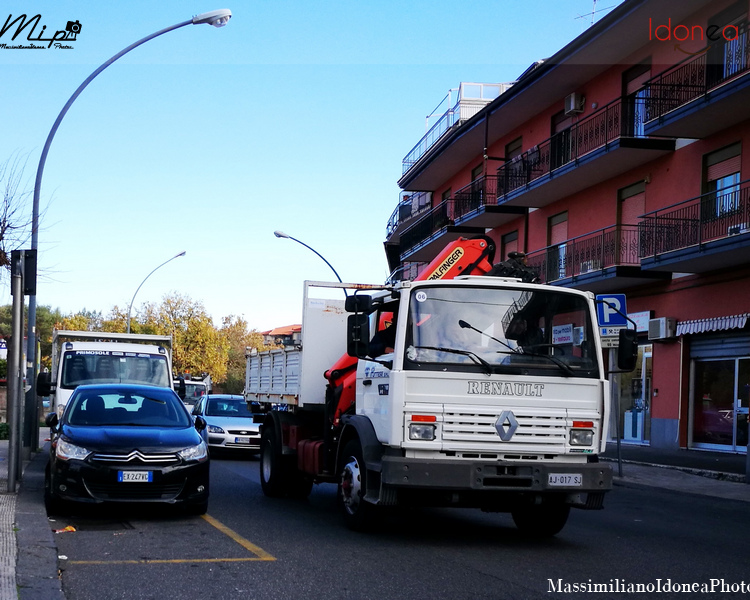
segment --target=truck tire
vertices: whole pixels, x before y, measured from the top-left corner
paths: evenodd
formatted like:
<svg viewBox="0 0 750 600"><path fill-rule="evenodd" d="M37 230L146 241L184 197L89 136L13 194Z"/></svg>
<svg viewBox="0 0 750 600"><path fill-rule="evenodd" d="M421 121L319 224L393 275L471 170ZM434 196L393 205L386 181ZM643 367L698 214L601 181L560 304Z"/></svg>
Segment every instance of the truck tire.
<svg viewBox="0 0 750 600"><path fill-rule="evenodd" d="M376 522L377 507L364 499L366 491L366 471L361 444L357 438L347 443L342 454L340 479L338 487L338 500L344 519L345 525L350 529L357 531L365 531L370 529Z"/></svg>
<svg viewBox="0 0 750 600"><path fill-rule="evenodd" d="M569 506L561 504L542 504L525 507L512 511L512 518L518 529L523 533L531 537L539 538L552 537L561 531L567 522L570 510Z"/></svg>
<svg viewBox="0 0 750 600"><path fill-rule="evenodd" d="M272 426L264 427L261 438L259 467L260 465L260 479L262 490L265 496L270 497L281 497L285 495L286 489L284 466L281 444L276 435Z"/></svg>

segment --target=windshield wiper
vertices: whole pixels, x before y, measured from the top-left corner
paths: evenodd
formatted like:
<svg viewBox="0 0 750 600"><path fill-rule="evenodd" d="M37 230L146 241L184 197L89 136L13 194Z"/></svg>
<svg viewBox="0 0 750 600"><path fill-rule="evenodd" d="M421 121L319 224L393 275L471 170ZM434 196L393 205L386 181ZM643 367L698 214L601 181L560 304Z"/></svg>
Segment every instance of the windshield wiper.
<svg viewBox="0 0 750 600"><path fill-rule="evenodd" d="M566 375L571 377L575 376L575 372L571 368L570 366L556 356L536 352L530 351L525 350L519 354L534 357L539 357L544 358L549 360L558 366Z"/></svg>
<svg viewBox="0 0 750 600"><path fill-rule="evenodd" d="M469 323L463 320L459 320L458 325L462 328L466 329L467 328L477 332L486 337L504 346L514 353L518 353L517 349L512 347L505 342L491 335L486 333L475 327Z"/></svg>
<svg viewBox="0 0 750 600"><path fill-rule="evenodd" d="M413 346L411 348L431 350L449 353L457 354L469 357L474 363L483 367L485 372L490 375L494 372L491 364L473 352L468 350L429 346Z"/></svg>

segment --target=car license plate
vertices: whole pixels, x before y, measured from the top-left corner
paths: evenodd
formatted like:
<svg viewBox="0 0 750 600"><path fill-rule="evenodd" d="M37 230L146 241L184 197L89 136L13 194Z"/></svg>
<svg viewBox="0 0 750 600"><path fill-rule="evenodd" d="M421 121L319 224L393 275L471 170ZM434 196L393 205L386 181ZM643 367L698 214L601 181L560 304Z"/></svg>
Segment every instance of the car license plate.
<svg viewBox="0 0 750 600"><path fill-rule="evenodd" d="M549 486L553 487L557 486L570 487L582 487L582 474L549 473L548 480Z"/></svg>
<svg viewBox="0 0 750 600"><path fill-rule="evenodd" d="M235 439L235 443L240 444L250 444L250 438L248 437L236 437Z"/></svg>
<svg viewBox="0 0 750 600"><path fill-rule="evenodd" d="M118 482L153 482L153 472L149 471L118 471Z"/></svg>

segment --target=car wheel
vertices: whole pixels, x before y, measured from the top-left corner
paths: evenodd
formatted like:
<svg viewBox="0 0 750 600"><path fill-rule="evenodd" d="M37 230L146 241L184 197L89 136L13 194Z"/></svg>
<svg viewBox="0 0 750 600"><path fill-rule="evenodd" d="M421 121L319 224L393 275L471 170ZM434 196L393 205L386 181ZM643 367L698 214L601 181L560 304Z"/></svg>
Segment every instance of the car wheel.
<svg viewBox="0 0 750 600"><path fill-rule="evenodd" d="M351 440L346 444L342 457L340 478L338 488L338 499L346 527L356 531L364 531L370 529L375 523L378 511L376 506L364 500L366 489L366 470L360 440Z"/></svg>
<svg viewBox="0 0 750 600"><path fill-rule="evenodd" d="M277 440L272 424L264 428L261 439L261 449L259 465L260 469L260 480L263 493L268 497L280 497L284 495L286 490L285 474L283 469L284 465L280 440Z"/></svg>
<svg viewBox="0 0 750 600"><path fill-rule="evenodd" d="M539 505L524 507L511 512L512 518L518 529L523 533L532 537L540 538L553 536L560 532L564 527L567 521L571 507L561 504L552 504L544 505Z"/></svg>
<svg viewBox="0 0 750 600"><path fill-rule="evenodd" d="M52 489L52 483L49 464L45 469L44 490L44 501L46 510L49 515L64 515L66 511L66 503L55 494Z"/></svg>

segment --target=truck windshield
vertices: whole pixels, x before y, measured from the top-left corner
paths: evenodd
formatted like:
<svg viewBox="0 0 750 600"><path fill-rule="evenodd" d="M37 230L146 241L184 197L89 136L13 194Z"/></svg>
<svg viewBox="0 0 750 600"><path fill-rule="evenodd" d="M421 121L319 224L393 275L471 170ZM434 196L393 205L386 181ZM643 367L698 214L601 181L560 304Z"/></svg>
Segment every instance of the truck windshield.
<svg viewBox="0 0 750 600"><path fill-rule="evenodd" d="M161 387L170 387L170 376L166 356L153 354L130 352L72 350L64 353L60 386L64 389L73 389L79 385L101 383L136 383Z"/></svg>
<svg viewBox="0 0 750 600"><path fill-rule="evenodd" d="M599 377L599 369L593 327L588 304L583 297L573 294L543 290L526 290L499 288L437 286L418 288L411 297L403 368L426 370L483 371L488 373L535 374L566 377Z"/></svg>

